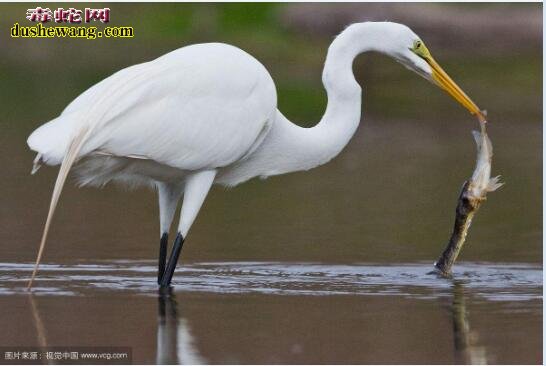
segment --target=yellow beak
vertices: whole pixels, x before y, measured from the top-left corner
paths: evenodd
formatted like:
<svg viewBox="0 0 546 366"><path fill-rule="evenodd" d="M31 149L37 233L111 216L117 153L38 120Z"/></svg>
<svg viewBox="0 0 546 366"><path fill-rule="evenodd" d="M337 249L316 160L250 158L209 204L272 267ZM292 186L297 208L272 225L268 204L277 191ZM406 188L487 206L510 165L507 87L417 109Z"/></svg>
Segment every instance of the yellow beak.
<svg viewBox="0 0 546 366"><path fill-rule="evenodd" d="M481 122L486 122L486 118L483 112L478 107L462 90L449 76L432 57L429 55L423 59L431 66L433 79L437 85L443 89L468 110L469 110L471 114L476 116Z"/></svg>

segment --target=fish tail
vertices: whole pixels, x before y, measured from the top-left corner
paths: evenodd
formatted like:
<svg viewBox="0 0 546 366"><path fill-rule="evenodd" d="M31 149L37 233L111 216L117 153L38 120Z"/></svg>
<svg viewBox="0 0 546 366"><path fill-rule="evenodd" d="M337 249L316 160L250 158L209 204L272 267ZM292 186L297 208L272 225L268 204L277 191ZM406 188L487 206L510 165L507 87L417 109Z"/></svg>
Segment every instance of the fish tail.
<svg viewBox="0 0 546 366"><path fill-rule="evenodd" d="M500 182L500 180L501 176L500 175L490 179L486 188L488 192L491 192L496 190L505 184L504 182Z"/></svg>

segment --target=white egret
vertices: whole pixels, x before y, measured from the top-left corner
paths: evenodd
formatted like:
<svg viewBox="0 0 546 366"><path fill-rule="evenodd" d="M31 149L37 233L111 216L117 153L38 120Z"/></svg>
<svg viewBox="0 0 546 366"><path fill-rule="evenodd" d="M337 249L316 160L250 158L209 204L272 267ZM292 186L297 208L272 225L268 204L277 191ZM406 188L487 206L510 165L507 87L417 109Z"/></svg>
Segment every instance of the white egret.
<svg viewBox="0 0 546 366"><path fill-rule="evenodd" d="M313 168L332 160L348 143L361 121L361 88L353 76L352 67L354 58L365 51L376 51L390 56L408 68L445 90L473 114L483 119L481 111L433 59L422 40L406 26L389 22L365 22L350 25L333 41L328 50L322 77L328 98L326 111L319 123L311 128L303 128L292 123L278 110L275 84L265 67L251 55L234 46L218 43L195 44L178 49L149 62L128 67L99 82L72 101L58 117L35 130L28 139L29 148L37 152L33 172L42 164L61 165L55 185L34 271L29 284L30 288L40 261L53 214L69 170L75 166L81 184L100 186L112 181L157 187L160 212L160 240L158 282L163 287L169 286L185 238L212 184L234 186L256 176L265 177ZM167 236L177 204L183 195L183 200L177 236L167 264Z"/></svg>

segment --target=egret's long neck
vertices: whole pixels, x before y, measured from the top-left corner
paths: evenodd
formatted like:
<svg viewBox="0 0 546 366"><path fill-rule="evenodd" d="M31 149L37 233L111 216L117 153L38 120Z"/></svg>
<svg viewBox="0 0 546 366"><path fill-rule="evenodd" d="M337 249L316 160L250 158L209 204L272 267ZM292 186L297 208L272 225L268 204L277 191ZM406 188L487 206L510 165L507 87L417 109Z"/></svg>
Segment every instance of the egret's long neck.
<svg viewBox="0 0 546 366"><path fill-rule="evenodd" d="M379 28L373 26L369 27L361 24L350 26L335 39L329 48L322 77L328 98L327 107L325 113L318 124L311 128L304 128L290 122L278 111L273 127L263 142L250 158L225 175L226 184L236 184L257 175L268 176L309 169L324 164L339 154L353 136L361 120L361 89L354 77L352 66L354 60L360 53L373 50L382 52L381 45L382 36Z"/></svg>
<svg viewBox="0 0 546 366"><path fill-rule="evenodd" d="M283 172L298 170L307 170L325 163L337 156L348 143L354 134L361 120L361 105L362 101L361 88L355 79L352 68L354 59L361 53L368 51L381 51L381 35L377 33L373 27L366 28L360 25L349 27L337 37L329 47L322 76L323 83L326 90L328 99L326 111L318 124L311 128L303 128L291 123L281 115L278 121L279 129L283 129L282 140L282 148L286 151L283 155L291 157L283 164Z"/></svg>
<svg viewBox="0 0 546 366"><path fill-rule="evenodd" d="M355 79L352 68L354 59L361 53L372 49L371 45L363 44L362 40L356 40L356 32L349 27L333 41L329 48L322 76L323 83L327 93L328 101L326 111L318 124L312 128L300 132L308 137L304 139L308 147L317 157L315 164L320 165L335 157L348 143L354 134L361 120L361 105L362 101L361 88Z"/></svg>

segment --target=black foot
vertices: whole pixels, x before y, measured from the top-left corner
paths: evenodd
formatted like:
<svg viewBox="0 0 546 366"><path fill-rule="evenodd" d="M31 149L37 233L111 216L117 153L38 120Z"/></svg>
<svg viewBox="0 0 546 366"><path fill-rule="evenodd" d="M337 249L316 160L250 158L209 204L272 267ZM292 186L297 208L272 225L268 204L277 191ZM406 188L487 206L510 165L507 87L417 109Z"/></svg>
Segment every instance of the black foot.
<svg viewBox="0 0 546 366"><path fill-rule="evenodd" d="M180 232L178 233L173 246L171 254L164 273L162 277L159 285L163 288L170 286L170 285L178 260L184 241L184 239Z"/></svg>
<svg viewBox="0 0 546 366"><path fill-rule="evenodd" d="M161 284L161 280L163 276L165 269L167 253L168 237L168 233L163 233L160 240L159 260L158 265L158 284Z"/></svg>

